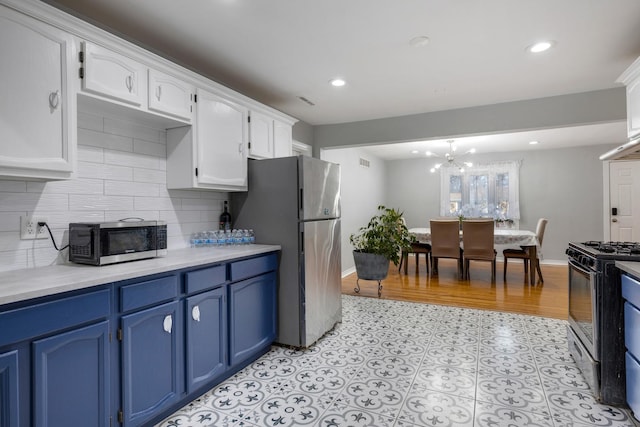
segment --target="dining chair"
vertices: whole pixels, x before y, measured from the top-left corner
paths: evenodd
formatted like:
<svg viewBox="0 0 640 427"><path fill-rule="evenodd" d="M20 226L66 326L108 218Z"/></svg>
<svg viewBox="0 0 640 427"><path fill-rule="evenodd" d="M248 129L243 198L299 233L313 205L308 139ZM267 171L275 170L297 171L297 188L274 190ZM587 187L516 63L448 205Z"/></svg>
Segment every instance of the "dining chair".
<svg viewBox="0 0 640 427"><path fill-rule="evenodd" d="M404 265L404 274L408 274L408 255L412 253L414 254L416 265L416 273L420 272L419 271L419 258L420 254L424 254L426 263L426 273L429 274L429 266L431 250L432 246L429 244L415 241L411 243L411 248L407 251L403 251L402 254L399 266L398 271L401 271L402 266Z"/></svg>
<svg viewBox="0 0 640 427"><path fill-rule="evenodd" d="M524 263L524 276L526 281L529 276L528 274L529 268L536 268L540 283L544 283L539 260L539 251L536 251L536 259L533 260L527 247L521 247L521 249L515 249L517 248L503 250L504 264L504 280L506 281L508 259L511 258L518 259L522 259ZM541 248L546 227L548 220L545 218L539 218L536 228L536 235L539 247Z"/></svg>
<svg viewBox="0 0 640 427"><path fill-rule="evenodd" d="M411 244L410 250L406 251L402 251L400 262L398 269L399 273L404 264L404 274L408 274L408 254L413 253L415 257L416 267L416 274L419 270L419 254L425 254L426 268L426 273L429 274L429 266L431 249L431 245L427 243L419 242L415 239ZM402 223L406 226L406 221L403 216L401 219Z"/></svg>
<svg viewBox="0 0 640 427"><path fill-rule="evenodd" d="M430 220L431 242L431 249L432 275L438 275L438 259L443 258L458 259L458 276L461 281L463 274L463 251L460 245L460 231L459 222L456 218L455 220Z"/></svg>
<svg viewBox="0 0 640 427"><path fill-rule="evenodd" d="M496 271L496 252L494 248L494 222L492 219L486 220L463 220L462 224L463 242L463 253L465 278L469 280L470 276L469 269L470 261L486 261L491 262L491 281L495 283Z"/></svg>

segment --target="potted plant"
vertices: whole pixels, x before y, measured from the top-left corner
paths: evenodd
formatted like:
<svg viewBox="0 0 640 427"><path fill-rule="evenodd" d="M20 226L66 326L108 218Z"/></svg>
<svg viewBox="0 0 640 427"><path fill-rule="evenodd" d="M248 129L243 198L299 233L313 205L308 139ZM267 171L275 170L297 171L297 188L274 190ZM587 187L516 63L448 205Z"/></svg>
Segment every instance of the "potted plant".
<svg viewBox="0 0 640 427"><path fill-rule="evenodd" d="M402 217L402 213L397 210L380 205L378 209L378 214L373 216L365 227L361 227L357 233L351 234L349 239L354 248L353 255L358 279L355 293L360 291L359 280L378 280L378 296L380 296L382 287L380 282L387 276L390 261L397 265L400 259L401 253L410 249L412 240Z"/></svg>

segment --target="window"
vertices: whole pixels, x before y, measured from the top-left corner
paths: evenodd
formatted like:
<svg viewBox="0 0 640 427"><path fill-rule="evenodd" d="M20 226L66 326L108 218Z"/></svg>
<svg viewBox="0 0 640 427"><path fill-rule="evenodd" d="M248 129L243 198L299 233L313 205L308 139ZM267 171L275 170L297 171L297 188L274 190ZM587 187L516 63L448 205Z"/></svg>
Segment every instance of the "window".
<svg viewBox="0 0 640 427"><path fill-rule="evenodd" d="M457 167L441 167L441 200L440 215L447 216L485 217L516 220L520 219L519 204L519 173L520 161L503 162L477 165L462 172Z"/></svg>

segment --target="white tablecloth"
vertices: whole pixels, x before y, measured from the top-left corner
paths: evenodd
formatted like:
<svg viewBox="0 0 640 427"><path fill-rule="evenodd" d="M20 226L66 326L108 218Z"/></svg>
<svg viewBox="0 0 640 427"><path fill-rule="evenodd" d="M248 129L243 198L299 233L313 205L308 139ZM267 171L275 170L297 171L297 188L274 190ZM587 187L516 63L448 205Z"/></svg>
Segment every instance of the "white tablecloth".
<svg viewBox="0 0 640 427"><path fill-rule="evenodd" d="M506 247L535 246L539 248L539 243L534 232L528 230L508 229L494 229L494 244ZM419 242L430 243L431 237L431 232L430 228L412 228L408 230ZM461 237L462 239L462 232L460 232Z"/></svg>

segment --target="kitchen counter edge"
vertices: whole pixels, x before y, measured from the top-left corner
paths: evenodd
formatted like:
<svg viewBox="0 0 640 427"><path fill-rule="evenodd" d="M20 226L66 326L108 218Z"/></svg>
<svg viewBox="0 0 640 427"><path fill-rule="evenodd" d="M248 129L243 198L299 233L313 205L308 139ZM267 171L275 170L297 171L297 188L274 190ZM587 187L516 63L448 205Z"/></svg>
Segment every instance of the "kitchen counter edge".
<svg viewBox="0 0 640 427"><path fill-rule="evenodd" d="M0 305L22 301L124 280L156 274L168 271L227 261L281 250L279 245L255 245L224 248L187 248L170 250L167 256L104 266L93 266L69 263L49 266L0 272Z"/></svg>
<svg viewBox="0 0 640 427"><path fill-rule="evenodd" d="M616 261L615 264L616 267L625 272L636 277L636 278L640 278L640 262L620 261Z"/></svg>

